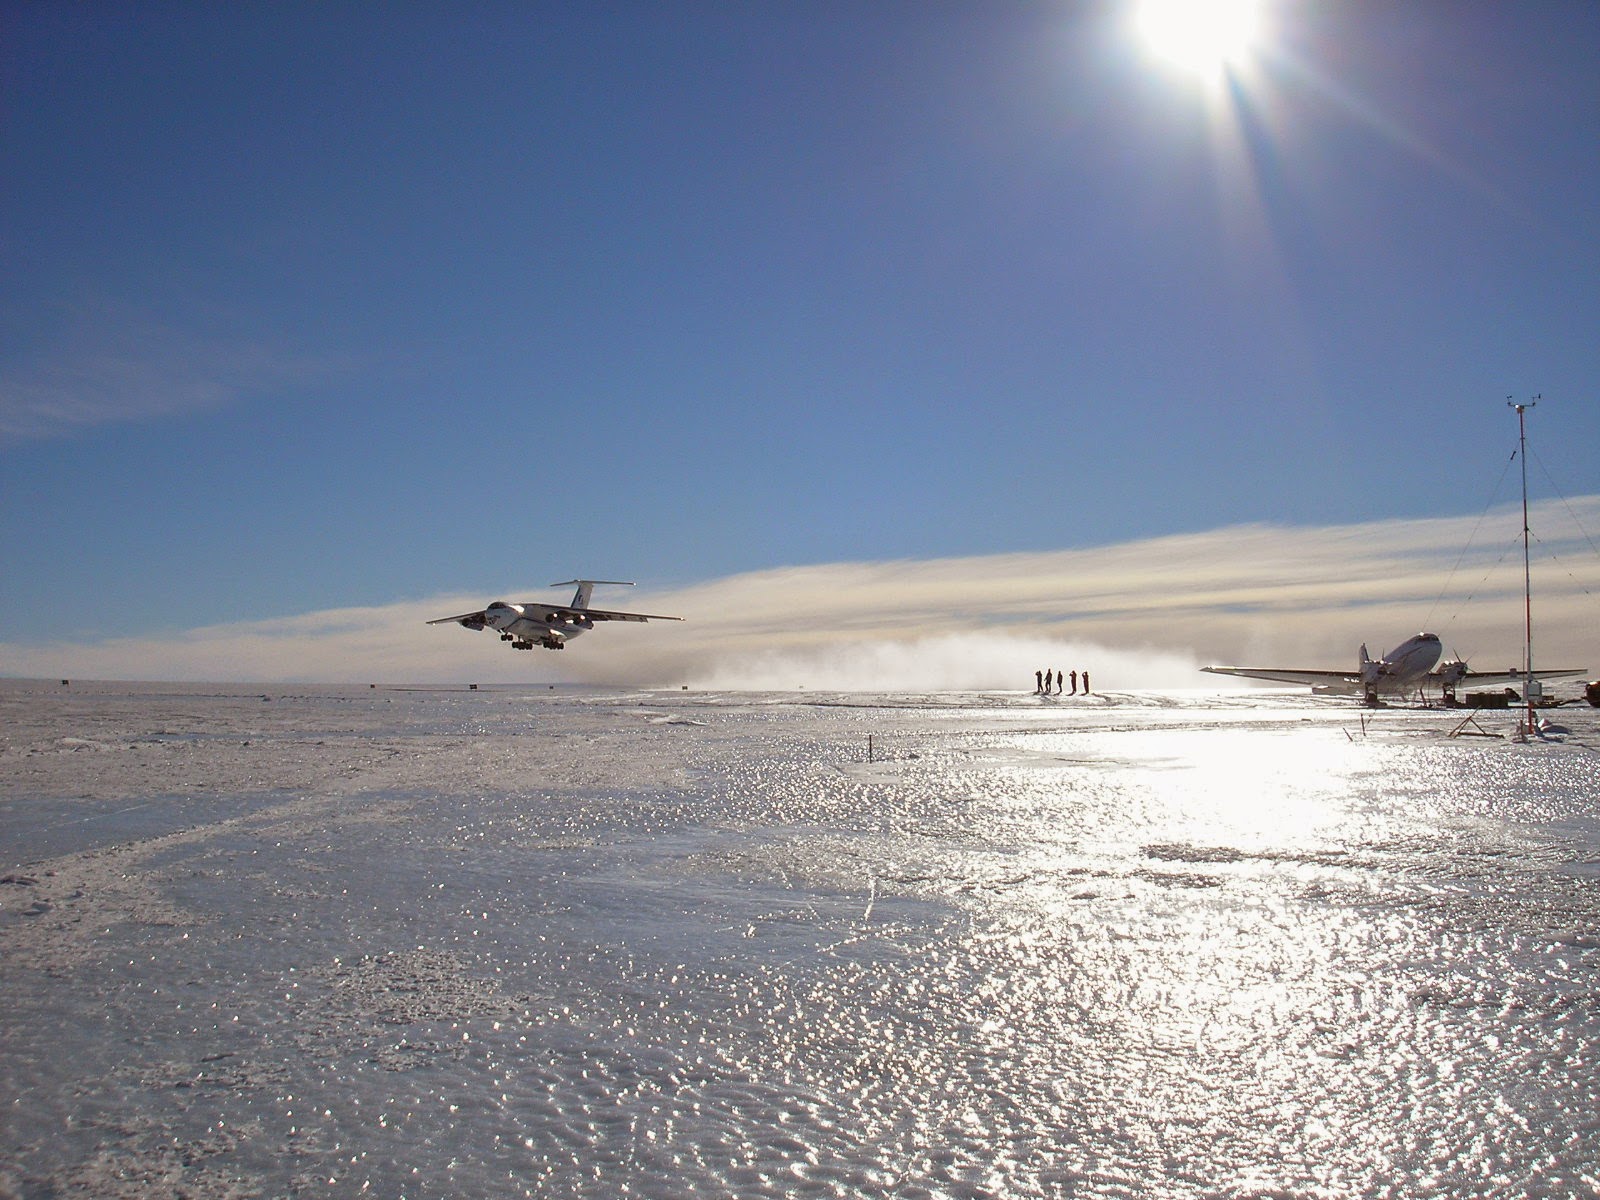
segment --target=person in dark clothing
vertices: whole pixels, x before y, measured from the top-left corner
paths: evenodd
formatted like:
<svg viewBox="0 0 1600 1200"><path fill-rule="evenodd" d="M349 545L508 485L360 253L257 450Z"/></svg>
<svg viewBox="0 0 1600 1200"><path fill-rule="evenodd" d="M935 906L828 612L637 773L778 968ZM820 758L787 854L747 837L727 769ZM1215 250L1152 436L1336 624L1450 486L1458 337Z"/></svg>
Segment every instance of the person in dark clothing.
<svg viewBox="0 0 1600 1200"><path fill-rule="evenodd" d="M1090 688L1089 673L1086 669L1082 674L1083 694L1087 695L1090 694Z"/></svg>
<svg viewBox="0 0 1600 1200"><path fill-rule="evenodd" d="M1071 673L1072 679L1072 695L1076 695L1078 687L1078 672L1074 669Z"/></svg>
<svg viewBox="0 0 1600 1200"><path fill-rule="evenodd" d="M1036 670L1036 685L1035 694L1041 694L1043 690L1043 672Z"/></svg>
<svg viewBox="0 0 1600 1200"><path fill-rule="evenodd" d="M1052 690L1054 677L1052 671L1047 669L1044 676L1043 694L1047 695L1051 694Z"/></svg>

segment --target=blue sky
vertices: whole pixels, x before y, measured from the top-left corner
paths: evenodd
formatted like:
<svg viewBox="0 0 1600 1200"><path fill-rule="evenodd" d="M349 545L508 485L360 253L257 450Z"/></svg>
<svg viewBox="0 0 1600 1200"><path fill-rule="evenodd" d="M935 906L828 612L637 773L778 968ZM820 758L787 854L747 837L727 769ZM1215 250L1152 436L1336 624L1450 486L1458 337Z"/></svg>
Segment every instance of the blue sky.
<svg viewBox="0 0 1600 1200"><path fill-rule="evenodd" d="M1600 73L1600 6L1587 1L1268 5L1259 44L1220 88L1153 56L1121 3L1017 4L5 5L0 43L0 160L4 164L0 366L1 672L53 648L465 595L485 600L583 573L688 594L719 579L833 564L918 563L1128 546L1264 523L1311 530L1477 516L1492 500L1516 434L1504 397L1535 394L1536 493L1600 494Z"/></svg>

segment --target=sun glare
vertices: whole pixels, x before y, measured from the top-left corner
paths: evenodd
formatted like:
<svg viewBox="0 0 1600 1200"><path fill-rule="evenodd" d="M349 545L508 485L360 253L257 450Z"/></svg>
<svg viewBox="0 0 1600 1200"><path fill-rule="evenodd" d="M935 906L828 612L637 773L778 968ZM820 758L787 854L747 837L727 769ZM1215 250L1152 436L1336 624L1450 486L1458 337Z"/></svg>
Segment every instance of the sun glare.
<svg viewBox="0 0 1600 1200"><path fill-rule="evenodd" d="M1177 66L1204 77L1215 77L1241 64L1252 52L1260 35L1263 0L1138 0L1135 21L1139 34L1151 52Z"/></svg>

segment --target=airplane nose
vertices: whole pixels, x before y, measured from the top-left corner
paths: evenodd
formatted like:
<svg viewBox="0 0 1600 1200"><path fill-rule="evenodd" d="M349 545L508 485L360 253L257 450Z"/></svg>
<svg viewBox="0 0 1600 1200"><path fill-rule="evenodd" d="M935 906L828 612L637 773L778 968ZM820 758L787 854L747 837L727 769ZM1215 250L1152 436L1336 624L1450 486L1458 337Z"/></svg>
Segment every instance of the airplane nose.
<svg viewBox="0 0 1600 1200"><path fill-rule="evenodd" d="M491 603L486 609L485 614L488 624L497 629L504 629L523 615L521 607L501 602Z"/></svg>

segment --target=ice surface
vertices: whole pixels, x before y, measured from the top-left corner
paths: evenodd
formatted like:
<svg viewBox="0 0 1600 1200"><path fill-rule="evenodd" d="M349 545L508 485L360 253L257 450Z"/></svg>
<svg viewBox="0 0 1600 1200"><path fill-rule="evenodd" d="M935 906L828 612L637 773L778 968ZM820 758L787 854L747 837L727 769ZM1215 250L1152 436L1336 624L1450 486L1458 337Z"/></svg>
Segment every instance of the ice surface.
<svg viewBox="0 0 1600 1200"><path fill-rule="evenodd" d="M1561 740L1447 739L1457 716L1262 693L1039 698L996 694L906 696L154 687L0 683L0 949L5 1017L0 1053L0 1196L1263 1196L1592 1196L1600 1178L1600 712L1568 707ZM1516 714L1483 714L1479 724L1509 734Z"/></svg>

